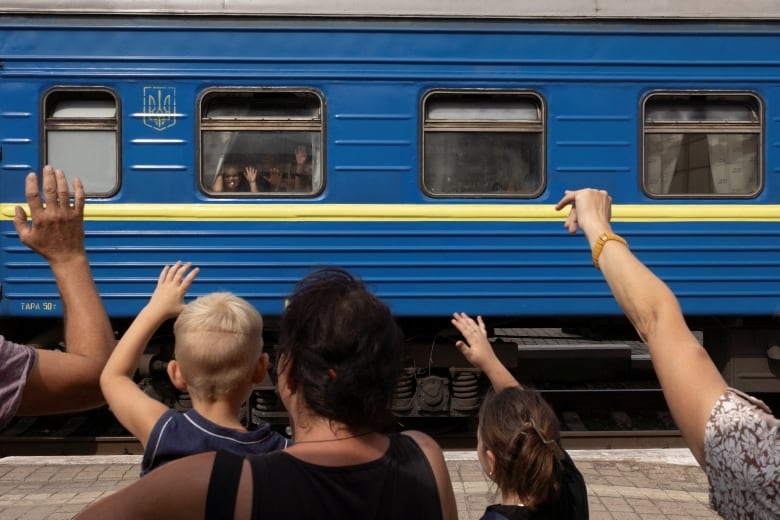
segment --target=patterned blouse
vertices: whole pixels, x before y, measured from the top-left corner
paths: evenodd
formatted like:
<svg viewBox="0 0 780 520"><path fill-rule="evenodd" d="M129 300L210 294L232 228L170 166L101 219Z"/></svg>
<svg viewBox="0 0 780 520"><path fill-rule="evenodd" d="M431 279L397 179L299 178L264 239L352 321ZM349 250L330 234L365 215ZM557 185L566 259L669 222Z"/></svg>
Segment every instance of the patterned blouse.
<svg viewBox="0 0 780 520"><path fill-rule="evenodd" d="M780 519L780 419L775 418L765 403L730 387L716 402L706 426L704 447L711 507L726 519Z"/></svg>

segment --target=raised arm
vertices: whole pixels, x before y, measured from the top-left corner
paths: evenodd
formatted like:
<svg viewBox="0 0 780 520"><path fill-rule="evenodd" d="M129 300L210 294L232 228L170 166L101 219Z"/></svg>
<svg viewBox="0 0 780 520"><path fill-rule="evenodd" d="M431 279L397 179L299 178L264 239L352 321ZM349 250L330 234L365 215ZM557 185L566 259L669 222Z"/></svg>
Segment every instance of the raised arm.
<svg viewBox="0 0 780 520"><path fill-rule="evenodd" d="M222 192L224 188L224 183L222 173L218 173L211 187L212 191L217 192Z"/></svg>
<svg viewBox="0 0 780 520"><path fill-rule="evenodd" d="M497 357L487 338L487 330L482 318L478 315L476 321L464 313L455 312L451 322L461 333L466 341L458 340L455 345L470 364L487 375L496 392L509 387L522 386Z"/></svg>
<svg viewBox="0 0 780 520"><path fill-rule="evenodd" d="M571 234L581 229L593 250L599 242L603 245L596 261L616 300L643 340L647 343L654 368L672 415L686 442L700 465L704 466L704 437L706 425L713 406L726 389L727 384L705 350L698 342L687 326L677 299L668 287L633 255L628 247L615 238L604 241L604 233L611 233L611 197L604 191L589 189L568 191L555 207L558 211L570 205L571 209L565 225Z"/></svg>
<svg viewBox="0 0 780 520"><path fill-rule="evenodd" d="M104 402L98 382L101 371L114 345L113 332L106 312L92 277L85 248L83 222L85 198L83 186L78 178L74 180L74 204L70 205L70 195L67 180L62 170L46 166L42 172L43 201L41 197L37 175L31 172L25 179L25 192L30 212L30 224L24 208L15 207L14 226L22 243L45 258L51 267L60 295L63 308L65 352L39 349L37 359L29 376L17 415L35 415L82 410L100 406Z"/></svg>
<svg viewBox="0 0 780 520"><path fill-rule="evenodd" d="M163 322L178 315L183 307L185 294L198 272L198 267L188 272L192 264L178 262L172 266L165 266L160 274L157 286L148 303L141 311L120 340L102 372L100 384L106 399L117 420L146 447L152 429L159 418L168 410L167 406L144 393L133 380L138 361L154 333Z"/></svg>

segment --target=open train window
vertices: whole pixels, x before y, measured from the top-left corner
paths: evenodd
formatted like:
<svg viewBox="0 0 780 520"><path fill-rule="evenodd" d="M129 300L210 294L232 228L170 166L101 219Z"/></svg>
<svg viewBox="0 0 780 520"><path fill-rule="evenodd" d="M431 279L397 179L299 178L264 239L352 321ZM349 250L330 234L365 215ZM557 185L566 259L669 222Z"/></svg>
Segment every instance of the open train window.
<svg viewBox="0 0 780 520"><path fill-rule="evenodd" d="M83 183L86 195L91 196L110 196L116 192L119 182L119 104L114 95L108 90L88 89L59 89L49 92L44 98L44 125L45 141L43 162L62 169L72 177L78 176Z"/></svg>
<svg viewBox="0 0 780 520"><path fill-rule="evenodd" d="M214 90L203 95L200 106L200 175L202 190L213 195L248 196L314 196L323 187L322 164L323 106L321 98L314 92L282 90L241 90L219 91Z"/></svg>
<svg viewBox="0 0 780 520"><path fill-rule="evenodd" d="M437 197L534 197L544 188L543 170L544 144L543 106L540 97L530 93L504 92L432 92L423 100L423 162L422 183L426 194Z"/></svg>
<svg viewBox="0 0 780 520"><path fill-rule="evenodd" d="M761 159L762 155L762 112L759 98L749 94L705 93L665 93L651 95L645 100L643 112L643 187L651 196L688 197L748 197L756 194L763 184Z"/></svg>

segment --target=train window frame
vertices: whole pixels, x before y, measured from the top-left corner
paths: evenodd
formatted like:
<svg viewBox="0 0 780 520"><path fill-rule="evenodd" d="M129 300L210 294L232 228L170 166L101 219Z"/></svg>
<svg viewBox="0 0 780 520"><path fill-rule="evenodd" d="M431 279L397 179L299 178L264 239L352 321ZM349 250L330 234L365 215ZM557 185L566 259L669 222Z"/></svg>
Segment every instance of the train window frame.
<svg viewBox="0 0 780 520"><path fill-rule="evenodd" d="M47 91L41 98L41 144L42 164L50 164L80 178L84 186L86 196L90 198L109 198L117 193L121 183L121 98L113 91L104 87L82 86L57 86ZM89 139L91 148L101 153L83 154L85 137ZM113 178L106 176L106 172L114 170ZM75 154L69 154L66 150L74 150ZM96 139L101 141L95 146ZM94 190L93 184L99 184ZM103 179L109 180L100 184ZM55 146L55 142L63 142Z"/></svg>
<svg viewBox="0 0 780 520"><path fill-rule="evenodd" d="M546 102L540 93L525 89L520 90L492 89L436 89L428 92L422 97L420 104L420 123L421 143L419 180L422 191L429 197L439 199L465 198L474 199L535 199L545 191L547 183L546 167L547 115ZM506 134L510 138L516 135L529 134L538 135L538 152L536 157L511 157L506 160L521 160L530 171L524 178L537 177L536 185L527 190L507 191L483 191L469 190L448 192L433 189L427 175L429 167L425 164L430 155L427 148L434 133ZM450 115L445 114L438 117L430 117L432 104L440 100L450 103ZM522 117L523 105L534 108L535 118ZM499 113L495 108L502 106L501 100L507 109ZM536 143L529 142L527 147L532 148ZM514 111L509 108L514 101ZM512 112L516 117L508 117Z"/></svg>
<svg viewBox="0 0 780 520"><path fill-rule="evenodd" d="M324 96L316 89L296 87L213 87L203 91L199 97L197 107L197 144L198 184L202 193L215 198L283 199L290 198L314 198L319 196L325 188L325 135L326 107ZM211 146L227 147L244 133L267 134L263 137L270 141L287 140L297 144L284 152L262 154L294 159L298 141L307 142L310 174L298 174L280 169L282 182L294 183L291 190L285 187L283 191L266 190L229 192L213 190L214 182L227 154L224 147L215 153L221 157L206 158L207 150ZM271 168L265 169L256 162L258 183L272 187L266 179L273 177ZM274 97L290 100L287 111L272 102ZM296 189L300 179L305 182L308 175L311 179L311 190ZM239 160L241 152L231 152L235 160L230 160L239 169L243 169L243 161ZM222 113L210 116L208 111L214 107L222 107ZM206 144L206 137L213 134L217 144ZM306 98L310 112L306 112ZM289 162L284 170L291 170ZM269 100L262 100L265 95Z"/></svg>
<svg viewBox="0 0 780 520"><path fill-rule="evenodd" d="M640 133L639 139L640 153L639 163L641 189L649 198L660 199L745 199L754 198L764 189L765 181L764 163L766 126L763 101L757 93L748 91L703 90L652 91L642 99L639 119ZM652 187L653 184L666 183L666 189L672 189L672 183L678 174L678 161L683 149L678 150L671 179L667 180L663 169L669 166L660 156L655 161L661 173L651 176L648 156L650 147L649 136L681 136L677 146L682 147L685 139L689 159L692 155L691 136L703 136L706 140L706 167L710 177L702 179L712 186L712 191L670 192L664 193ZM755 136L755 156L753 160L755 171L755 178L752 186L742 192L716 192L717 180L713 171L710 157L714 147L726 148L721 154L731 153L726 147L727 143L722 138L720 143L710 141L710 137L719 136L742 136L744 142L744 136ZM669 107L666 114L678 114L674 120L670 115L649 120L654 103L658 103L658 107ZM740 118L735 107L741 106L752 118ZM734 160L731 165L734 169L751 163L747 156L740 164ZM722 178L727 171L723 168L720 173ZM707 111L711 107L718 110ZM704 166L696 169L702 171ZM686 178L691 176L689 171ZM695 169L690 167L686 171ZM689 179L686 184L692 183Z"/></svg>

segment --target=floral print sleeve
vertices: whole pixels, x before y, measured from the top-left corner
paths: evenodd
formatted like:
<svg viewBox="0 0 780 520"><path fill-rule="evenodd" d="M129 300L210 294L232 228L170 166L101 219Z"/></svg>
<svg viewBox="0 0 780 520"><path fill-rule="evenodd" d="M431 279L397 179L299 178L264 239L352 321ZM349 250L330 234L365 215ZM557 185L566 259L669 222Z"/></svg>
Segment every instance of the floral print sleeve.
<svg viewBox="0 0 780 520"><path fill-rule="evenodd" d="M704 444L707 476L709 483L710 506L726 519L780 519L780 420L774 417L765 403L730 387L714 405L706 427Z"/></svg>

